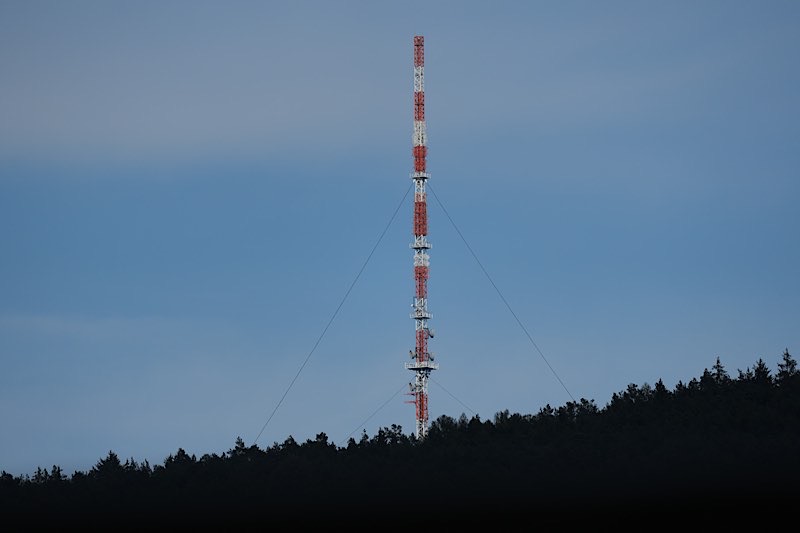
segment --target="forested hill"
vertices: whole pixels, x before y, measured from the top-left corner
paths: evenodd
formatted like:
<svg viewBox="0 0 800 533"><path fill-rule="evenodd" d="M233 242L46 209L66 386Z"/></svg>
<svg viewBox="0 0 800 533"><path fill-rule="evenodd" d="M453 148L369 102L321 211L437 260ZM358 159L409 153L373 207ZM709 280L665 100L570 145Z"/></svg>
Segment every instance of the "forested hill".
<svg viewBox="0 0 800 533"><path fill-rule="evenodd" d="M602 517L623 520L646 514L658 522L690 514L720 521L759 517L776 519L783 513L795 520L800 484L800 377L795 360L786 350L773 373L763 360L731 377L719 360L698 378L669 389L660 380L651 385L630 385L602 407L584 399L556 408L545 406L537 414L497 413L493 420L441 417L432 423L429 437L418 443L395 424L337 448L324 433L301 444L290 437L265 449L237 440L233 448L221 454L187 455L181 448L158 466L130 459L122 461L112 451L89 471L65 476L58 466L38 470L34 475L15 477L4 472L0 478L0 514L9 524L21 519L30 524L49 519L63 523L78 519L88 524L124 525L136 520L162 520L182 524L217 521L229 525L246 517L267 527L276 521L332 523L337 517L358 524L457 524L484 516L497 520L512 517L523 525Z"/></svg>

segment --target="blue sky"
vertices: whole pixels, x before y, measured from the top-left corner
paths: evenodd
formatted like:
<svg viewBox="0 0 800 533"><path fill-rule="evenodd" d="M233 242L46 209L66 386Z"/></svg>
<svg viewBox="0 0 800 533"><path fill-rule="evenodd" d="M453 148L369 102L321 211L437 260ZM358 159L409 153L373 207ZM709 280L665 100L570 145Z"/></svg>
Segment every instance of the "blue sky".
<svg viewBox="0 0 800 533"><path fill-rule="evenodd" d="M412 36L426 37L426 91L431 184L499 287L574 396L604 402L629 383L689 380L720 357L732 374L763 356L773 369L784 348L800 353L800 213L799 5L793 2L471 2L291 2L11 2L0 3L0 467L17 475L57 463L69 471L88 468L108 451L158 462L179 447L197 455L229 449L238 435L251 443L325 325L410 183L412 119ZM322 430L338 443L413 376L402 368L413 345L411 207L407 200L322 343L258 443L311 438ZM495 293L434 201L430 207L432 347L442 368L433 377L484 419L503 409L528 413L569 399ZM369 433L394 422L413 429L413 409L398 395L365 426ZM466 409L433 383L430 416L458 415Z"/></svg>

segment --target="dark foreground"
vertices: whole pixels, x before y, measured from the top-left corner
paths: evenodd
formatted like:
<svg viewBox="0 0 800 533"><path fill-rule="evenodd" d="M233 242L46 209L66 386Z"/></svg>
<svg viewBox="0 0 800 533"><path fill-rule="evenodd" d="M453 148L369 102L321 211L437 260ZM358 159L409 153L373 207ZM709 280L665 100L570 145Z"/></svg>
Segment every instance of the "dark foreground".
<svg viewBox="0 0 800 533"><path fill-rule="evenodd" d="M665 528L698 525L750 525L758 527L796 521L800 481L800 379L793 358L786 352L774 375L762 360L732 379L719 362L699 378L668 390L660 380L654 385L629 385L602 408L584 399L554 409L547 405L534 415L498 413L493 420L441 417L433 423L429 437L420 443L394 425L337 448L324 434L300 444L291 438L264 449L238 441L229 452L194 457L180 450L156 467L130 459L122 462L112 451L89 471L65 476L57 466L23 477L0 475L0 514L4 526L20 530L65 524L104 529L182 528L247 529L344 526L353 529L440 529L457 528L524 529L569 527Z"/></svg>

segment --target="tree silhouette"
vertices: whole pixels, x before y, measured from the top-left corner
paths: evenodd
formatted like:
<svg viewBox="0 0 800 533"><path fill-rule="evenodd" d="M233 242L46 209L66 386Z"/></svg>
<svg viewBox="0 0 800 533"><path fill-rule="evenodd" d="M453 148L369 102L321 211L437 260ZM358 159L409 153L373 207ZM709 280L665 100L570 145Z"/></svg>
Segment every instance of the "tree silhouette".
<svg viewBox="0 0 800 533"><path fill-rule="evenodd" d="M219 529L230 529L234 519L248 517L263 526L264 517L296 527L320 517L362 518L374 515L398 525L397 505L413 510L429 525L447 516L443 527L456 525L461 517L471 527L482 509L490 512L495 524L522 509L526 520L563 522L586 512L596 520L604 514L632 516L639 510L672 517L694 510L716 510L716 516L734 516L743 509L774 509L777 517L796 501L796 480L800 472L800 373L787 348L782 355L775 378L762 358L732 379L719 358L702 375L669 389L660 378L654 385L631 383L601 408L585 397L557 407L546 405L532 415L501 410L486 422L479 417L441 415L432 422L428 438L419 441L396 424L379 428L371 438L366 431L339 448L322 432L300 444L292 436L263 449L237 438L232 449L197 457L180 448L155 466L129 458L123 464L112 450L88 471L65 476L60 467L39 468L29 477L0 472L0 516L25 517L48 515L61 526L66 520L76 524L101 523L107 530L118 526L110 517L131 518L131 510L144 511L151 523L185 525L193 521L207 527L219 518ZM431 509L448 509L447 513L423 515Z"/></svg>
<svg viewBox="0 0 800 533"><path fill-rule="evenodd" d="M757 383L761 385L768 385L772 383L772 379L771 372L766 363L760 357L753 368L753 380Z"/></svg>
<svg viewBox="0 0 800 533"><path fill-rule="evenodd" d="M787 383L798 375L797 366L797 362L793 359L786 347L782 355L782 359L778 364L778 368L779 370L776 377L778 384L782 385Z"/></svg>
<svg viewBox="0 0 800 533"><path fill-rule="evenodd" d="M112 451L109 451L107 456L97 462L90 472L90 475L102 482L114 482L120 480L124 474L124 469L117 454Z"/></svg>
<svg viewBox="0 0 800 533"><path fill-rule="evenodd" d="M731 378L721 362L719 357L717 355L715 363L712 367L711 376L715 385L718 387L722 387L726 386L731 383Z"/></svg>

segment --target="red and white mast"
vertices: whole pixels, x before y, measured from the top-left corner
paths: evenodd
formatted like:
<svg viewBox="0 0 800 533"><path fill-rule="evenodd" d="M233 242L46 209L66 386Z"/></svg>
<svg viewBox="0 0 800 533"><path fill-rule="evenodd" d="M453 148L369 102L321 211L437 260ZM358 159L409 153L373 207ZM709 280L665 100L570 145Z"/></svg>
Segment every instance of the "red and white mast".
<svg viewBox="0 0 800 533"><path fill-rule="evenodd" d="M414 252L414 265L415 293L411 316L415 321L416 338L415 350L410 352L413 363L406 363L405 367L415 372L415 381L409 384L416 412L416 437L420 439L426 437L428 430L428 381L431 371L437 369L438 365L433 362L433 354L428 351L428 339L433 337L433 333L428 326L428 320L432 317L427 308L427 282L429 275L429 259L428 250L432 247L427 240L428 226L427 219L426 182L429 177L426 167L427 146L424 95L424 36L415 36L413 41L414 47L414 120L413 147L414 171L411 175L415 191L414 199L413 226L414 242L410 245Z"/></svg>

